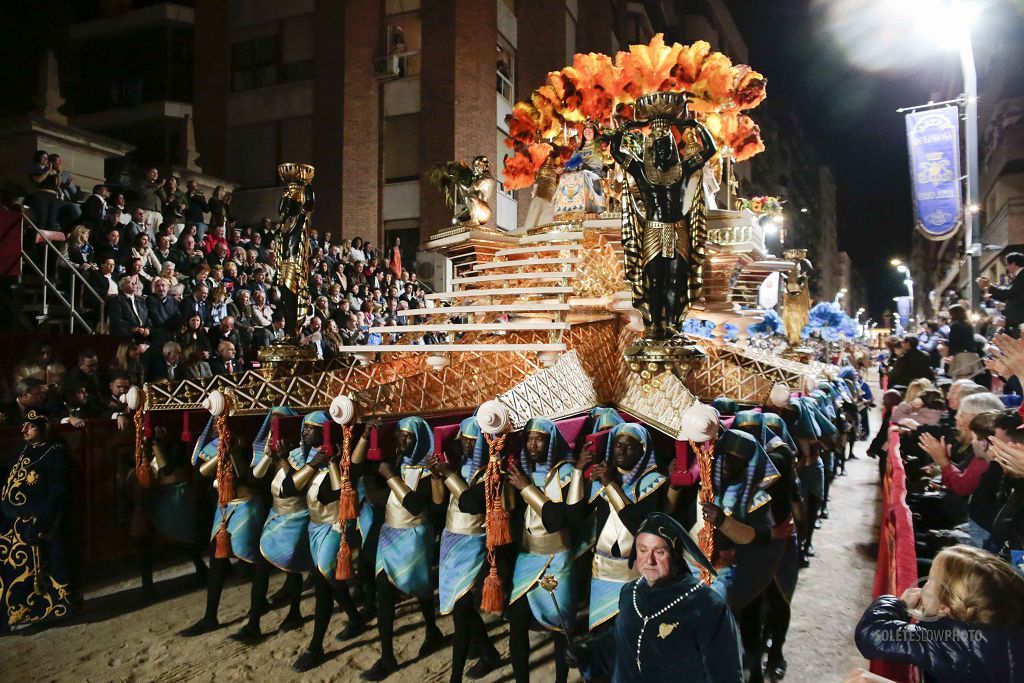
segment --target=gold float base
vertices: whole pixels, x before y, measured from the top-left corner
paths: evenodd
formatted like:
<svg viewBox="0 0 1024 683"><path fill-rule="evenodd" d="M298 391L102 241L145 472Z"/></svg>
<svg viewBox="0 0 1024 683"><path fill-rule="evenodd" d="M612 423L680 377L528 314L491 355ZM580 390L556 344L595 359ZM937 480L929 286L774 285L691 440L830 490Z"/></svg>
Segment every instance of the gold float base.
<svg viewBox="0 0 1024 683"><path fill-rule="evenodd" d="M308 363L314 363L318 361L315 351L309 347L298 346L293 340L286 340L261 348L257 355L261 365L261 374L268 378L273 378L285 372L292 374L297 370L301 371Z"/></svg>
<svg viewBox="0 0 1024 683"><path fill-rule="evenodd" d="M670 372L684 383L691 371L706 360L706 355L699 347L692 343L683 335L664 340L642 338L625 350L624 357L630 370L640 375L644 392L656 391L661 383L661 376L665 371Z"/></svg>

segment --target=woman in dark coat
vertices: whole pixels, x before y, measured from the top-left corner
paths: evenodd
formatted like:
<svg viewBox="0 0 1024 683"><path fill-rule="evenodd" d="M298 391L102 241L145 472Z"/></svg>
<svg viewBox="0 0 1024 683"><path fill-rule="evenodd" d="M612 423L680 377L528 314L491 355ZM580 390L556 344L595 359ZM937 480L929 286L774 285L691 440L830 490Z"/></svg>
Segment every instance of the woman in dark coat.
<svg viewBox="0 0 1024 683"><path fill-rule="evenodd" d="M1024 581L1007 562L983 550L963 545L945 548L935 557L926 584L921 588L909 587L900 598L890 595L880 596L866 611L856 628L856 644L862 655L869 659L913 665L921 669L926 681L1024 681Z"/></svg>

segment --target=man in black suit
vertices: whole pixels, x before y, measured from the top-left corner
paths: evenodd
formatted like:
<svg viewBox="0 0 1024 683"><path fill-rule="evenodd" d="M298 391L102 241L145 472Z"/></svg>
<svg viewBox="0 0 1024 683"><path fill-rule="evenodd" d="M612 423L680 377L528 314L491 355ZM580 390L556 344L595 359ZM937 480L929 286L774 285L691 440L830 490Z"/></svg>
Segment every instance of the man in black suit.
<svg viewBox="0 0 1024 683"><path fill-rule="evenodd" d="M186 277L193 272L194 266L205 261L205 256L201 250L197 249L194 236L190 235L181 237L171 250L171 255L170 260L176 265L176 270L180 273L182 277Z"/></svg>
<svg viewBox="0 0 1024 683"><path fill-rule="evenodd" d="M0 426L20 426L26 413L33 408L41 408L47 400L47 385L41 380L35 377L26 377L17 383L15 390L15 399L9 403L0 406Z"/></svg>
<svg viewBox="0 0 1024 683"><path fill-rule="evenodd" d="M78 364L67 373L63 383L63 387L81 386L85 388L87 393L87 400L91 402L98 398L104 391L104 384L99 372L99 362L97 354L94 349L84 349L78 353Z"/></svg>
<svg viewBox="0 0 1024 683"><path fill-rule="evenodd" d="M127 278L120 282L121 294L110 304L109 317L111 334L118 336L131 338L138 342L147 341L150 335L151 327L147 306L140 296L135 296L135 283Z"/></svg>
<svg viewBox="0 0 1024 683"><path fill-rule="evenodd" d="M228 259L228 247L226 243L222 241L215 244L212 252L207 256L206 261L211 268L218 265L223 266Z"/></svg>
<svg viewBox="0 0 1024 683"><path fill-rule="evenodd" d="M978 283L982 290L994 300L1005 303L1003 312L1005 319L1005 332L1015 338L1020 338L1020 327L1024 322L1024 278L1018 276L1024 266L1024 254L1017 252L1011 252L1005 256L1006 269L1011 279L1010 285L1004 286L992 285L988 278L982 277L978 279Z"/></svg>
<svg viewBox="0 0 1024 683"><path fill-rule="evenodd" d="M222 339L219 343L217 349L217 355L210 359L210 364L211 370L214 375L225 375L229 376L239 374L244 371L243 362L236 359L236 348L234 344L226 339Z"/></svg>
<svg viewBox="0 0 1024 683"><path fill-rule="evenodd" d="M101 296L110 299L117 296L119 291L118 284L118 278L115 273L116 269L116 264L114 256L102 255L99 261L97 269L88 271L87 278L88 282L96 291Z"/></svg>
<svg viewBox="0 0 1024 683"><path fill-rule="evenodd" d="M131 421L127 414L127 409L121 399L131 387L131 381L128 375L124 373L118 372L113 375L109 384L109 390L93 399L91 410L99 417L108 417L116 421L119 431L126 431L131 425Z"/></svg>
<svg viewBox="0 0 1024 683"><path fill-rule="evenodd" d="M177 342L169 341L163 344L161 356L150 366L147 381L152 382L167 382L175 384L185 378L184 369L180 362L181 358L181 347Z"/></svg>
<svg viewBox="0 0 1024 683"><path fill-rule="evenodd" d="M235 328L235 320L234 316L228 315L221 319L219 325L210 330L210 346L219 349L219 345L221 341L230 341L233 347L235 355L238 361L244 360L245 353L245 349L242 345L239 332Z"/></svg>
<svg viewBox="0 0 1024 683"><path fill-rule="evenodd" d="M195 287L190 296L183 299L179 308L180 320L186 321L195 314L199 315L202 321L203 328L208 331L212 324L211 307L207 299L209 291L208 286L200 284Z"/></svg>
<svg viewBox="0 0 1024 683"><path fill-rule="evenodd" d="M889 376L889 386L899 385L908 386L914 379L925 378L934 381L934 374L929 354L917 348L919 341L918 337L914 335L908 335L903 338L902 347L903 352L896 361Z"/></svg>
<svg viewBox="0 0 1024 683"><path fill-rule="evenodd" d="M110 194L109 189L104 184L100 184L93 187L93 194L86 199L82 206L81 222L91 229L95 229L105 221L108 209L107 200Z"/></svg>
<svg viewBox="0 0 1024 683"><path fill-rule="evenodd" d="M152 294L146 299L146 303L150 322L152 326L153 344L161 344L170 338L179 322L179 302L168 295L169 285L166 280L158 277L153 279Z"/></svg>

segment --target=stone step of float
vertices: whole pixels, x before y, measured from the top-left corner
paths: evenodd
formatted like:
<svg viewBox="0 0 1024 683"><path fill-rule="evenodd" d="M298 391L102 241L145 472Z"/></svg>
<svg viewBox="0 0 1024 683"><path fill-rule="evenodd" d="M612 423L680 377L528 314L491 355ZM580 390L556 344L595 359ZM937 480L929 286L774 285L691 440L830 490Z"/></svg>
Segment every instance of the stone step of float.
<svg viewBox="0 0 1024 683"><path fill-rule="evenodd" d="M496 296L561 295L573 294L573 287L561 286L539 286L537 287L513 287L465 290L461 291L452 291L440 293L427 294L425 299L442 300L473 298L480 298Z"/></svg>
<svg viewBox="0 0 1024 683"><path fill-rule="evenodd" d="M558 302L556 299L541 302L513 304L500 304L492 305L486 304L458 306L442 306L430 308L412 309L402 309L395 312L396 316L415 316L444 315L449 316L471 314L498 313L557 312L570 310L570 304Z"/></svg>
<svg viewBox="0 0 1024 683"><path fill-rule="evenodd" d="M450 284L463 286L479 283L483 283L504 282L522 280L558 280L575 278L578 274L574 271L549 271L543 272L509 273L480 275L469 277L461 277L452 279Z"/></svg>
<svg viewBox="0 0 1024 683"><path fill-rule="evenodd" d="M555 258L531 258L503 261L494 261L477 264L473 266L473 270L478 272L483 271L504 269L507 268L516 268L533 267L555 265L579 265L583 260L579 258L567 258L557 257Z"/></svg>
<svg viewBox="0 0 1024 683"><path fill-rule="evenodd" d="M482 353L491 352L495 353L502 352L564 352L568 348L562 343L534 343L528 344L502 343L488 344L475 343L471 344L411 344L349 345L338 347L336 351L344 353L363 353L367 354L384 353L422 353L429 354L436 353L467 352Z"/></svg>
<svg viewBox="0 0 1024 683"><path fill-rule="evenodd" d="M569 323L542 321L530 322L471 323L444 323L371 327L367 330L371 333L386 334L400 334L436 332L462 333L467 332L507 332L565 330L570 328Z"/></svg>
<svg viewBox="0 0 1024 683"><path fill-rule="evenodd" d="M542 253L558 251L579 251L584 249L583 245L575 244L547 244L535 246L510 248L496 251L494 257L506 257L516 255Z"/></svg>

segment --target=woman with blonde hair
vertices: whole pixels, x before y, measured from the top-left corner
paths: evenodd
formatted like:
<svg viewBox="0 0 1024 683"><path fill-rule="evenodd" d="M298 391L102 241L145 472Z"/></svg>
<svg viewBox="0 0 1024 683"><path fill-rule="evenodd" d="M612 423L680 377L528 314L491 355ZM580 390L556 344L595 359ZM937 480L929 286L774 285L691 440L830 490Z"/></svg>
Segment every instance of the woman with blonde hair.
<svg viewBox="0 0 1024 683"><path fill-rule="evenodd" d="M956 545L942 550L936 555L924 587L909 587L900 598L890 595L880 596L865 612L856 628L855 640L860 653L868 659L910 664L919 668L928 681L1022 681L1024 675L1024 580L1009 564L987 551L963 545Z"/></svg>
<svg viewBox="0 0 1024 683"><path fill-rule="evenodd" d="M90 233L90 229L83 225L78 225L73 229L67 242L67 256L69 261L78 268L84 271L96 269L95 256L93 248L89 241Z"/></svg>
<svg viewBox="0 0 1024 683"><path fill-rule="evenodd" d="M169 261L163 263L158 277L167 283L169 288L178 285L179 281L176 275L176 267L174 263Z"/></svg>
<svg viewBox="0 0 1024 683"><path fill-rule="evenodd" d="M124 373L128 375L132 385L138 386L142 386L144 375L144 367L141 359L142 351L138 343L131 342L124 342L119 345L115 355L115 360L111 368L114 373Z"/></svg>

